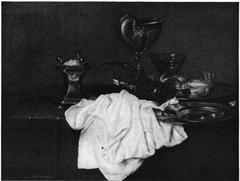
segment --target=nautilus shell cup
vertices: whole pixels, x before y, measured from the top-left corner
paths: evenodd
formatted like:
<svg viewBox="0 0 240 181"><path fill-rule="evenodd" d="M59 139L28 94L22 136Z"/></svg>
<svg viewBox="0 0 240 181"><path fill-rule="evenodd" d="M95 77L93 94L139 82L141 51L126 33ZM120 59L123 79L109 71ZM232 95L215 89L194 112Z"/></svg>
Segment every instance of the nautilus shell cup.
<svg viewBox="0 0 240 181"><path fill-rule="evenodd" d="M158 39L162 31L162 25L164 21L164 19L156 18L142 19L140 20L135 17L131 14L125 14L120 20L120 25L121 35L124 41L131 47L133 54L142 54L145 50L153 45Z"/></svg>

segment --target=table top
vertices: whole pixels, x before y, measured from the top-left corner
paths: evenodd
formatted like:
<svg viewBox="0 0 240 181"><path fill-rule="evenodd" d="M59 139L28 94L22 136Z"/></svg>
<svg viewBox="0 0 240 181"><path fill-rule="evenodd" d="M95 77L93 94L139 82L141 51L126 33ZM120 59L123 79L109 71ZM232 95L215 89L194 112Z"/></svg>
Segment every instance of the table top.
<svg viewBox="0 0 240 181"><path fill-rule="evenodd" d="M25 94L11 94L9 95L3 95L2 104L2 117L8 119L29 119L30 116L33 119L58 119L64 114L64 109L60 110L58 109L60 104L53 100L53 94L47 94L34 97L34 96L29 97ZM178 99L181 101L205 101L209 102L209 101L222 103L227 104L231 101L238 101L238 95L236 89L228 84L220 83L216 84L218 88L221 87L221 89L214 89L212 94L204 98L195 99L191 100L187 99ZM88 85L87 88L93 95L97 97L102 94L107 94L115 92L120 92L121 88L113 85ZM65 109L70 106L66 106L65 108Z"/></svg>

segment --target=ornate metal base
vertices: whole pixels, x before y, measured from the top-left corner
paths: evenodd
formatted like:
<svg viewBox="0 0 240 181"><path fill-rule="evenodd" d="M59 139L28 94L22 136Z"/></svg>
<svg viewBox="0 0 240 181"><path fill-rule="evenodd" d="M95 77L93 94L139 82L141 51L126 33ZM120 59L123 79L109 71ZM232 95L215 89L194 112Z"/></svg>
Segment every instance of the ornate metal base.
<svg viewBox="0 0 240 181"><path fill-rule="evenodd" d="M64 98L66 97L62 94L56 94L52 96L53 101L54 101L59 104L58 110L59 109L68 108L69 106L74 105L80 102L81 100L81 98Z"/></svg>

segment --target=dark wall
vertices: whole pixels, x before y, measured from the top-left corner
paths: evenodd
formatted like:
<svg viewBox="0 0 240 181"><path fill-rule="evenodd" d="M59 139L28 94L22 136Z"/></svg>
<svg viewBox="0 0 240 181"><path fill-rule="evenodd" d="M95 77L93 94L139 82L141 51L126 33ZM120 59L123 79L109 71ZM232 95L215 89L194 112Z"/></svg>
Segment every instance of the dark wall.
<svg viewBox="0 0 240 181"><path fill-rule="evenodd" d="M111 61L115 61L128 62L134 66L130 49L119 36L119 31L117 24L122 15L130 12L138 18L155 17L163 17L165 20L162 33L159 39L151 48L146 51L142 57L142 62L148 74L154 73L155 69L149 56L155 52L159 52L163 53L167 52L180 53L187 55L187 60L180 71L188 73L196 69L208 70L214 69L216 76L216 81L238 84L238 27L239 7L238 3L217 3L213 2L209 3L188 3L174 2L170 3L144 2L136 2L132 3L128 2L78 2L71 3L57 2L53 3L41 2L36 3L28 2L2 2L2 88L3 92L37 92L48 86L61 84L62 80L60 74L54 70L56 64L56 58L59 54L66 60L70 59L75 57L75 53L79 51L92 66L96 67L104 62ZM85 76L84 83L91 83L93 69Z"/></svg>

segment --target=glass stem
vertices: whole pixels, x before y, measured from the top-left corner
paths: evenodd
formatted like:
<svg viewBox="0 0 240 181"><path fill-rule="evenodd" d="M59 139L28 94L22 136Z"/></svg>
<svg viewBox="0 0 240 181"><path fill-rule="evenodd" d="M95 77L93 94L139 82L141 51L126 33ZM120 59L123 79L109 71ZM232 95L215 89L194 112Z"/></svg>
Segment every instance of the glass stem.
<svg viewBox="0 0 240 181"><path fill-rule="evenodd" d="M136 64L136 68L138 73L137 74L136 80L138 80L139 77L141 73L142 69L140 61L140 54L138 53L137 52L134 56L134 57Z"/></svg>

